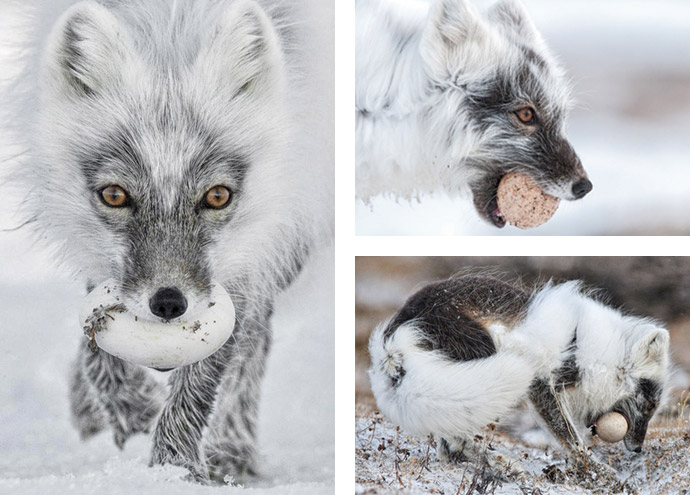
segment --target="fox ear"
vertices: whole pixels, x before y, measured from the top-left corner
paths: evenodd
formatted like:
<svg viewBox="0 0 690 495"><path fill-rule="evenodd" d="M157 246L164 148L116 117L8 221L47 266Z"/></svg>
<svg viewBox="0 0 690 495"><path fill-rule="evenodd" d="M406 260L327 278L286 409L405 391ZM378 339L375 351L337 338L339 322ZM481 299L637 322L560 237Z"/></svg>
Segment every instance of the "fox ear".
<svg viewBox="0 0 690 495"><path fill-rule="evenodd" d="M489 11L488 16L491 21L502 27L510 33L512 33L520 39L528 43L538 42L541 38L526 9L522 3L517 0L503 0L492 7Z"/></svg>
<svg viewBox="0 0 690 495"><path fill-rule="evenodd" d="M423 32L420 51L431 76L440 80L446 79L452 71L461 68L468 68L467 64L472 64L472 53L480 50L470 50L469 47L480 45L484 43L489 34L484 22L473 6L466 0L441 0L434 3L431 7L426 25Z"/></svg>
<svg viewBox="0 0 690 495"><path fill-rule="evenodd" d="M200 53L196 62L196 70L210 77L216 78L218 87L226 89L234 97L247 92L264 91L267 85L279 85L283 80L282 65L282 55L277 35L263 9L252 0L240 0L231 4L218 21L209 43Z"/></svg>
<svg viewBox="0 0 690 495"><path fill-rule="evenodd" d="M54 28L47 50L46 59L51 84L62 83L64 88L76 96L86 96L98 92L107 86L117 83L121 78L122 68L129 66L132 52L130 40L122 30L119 22L108 9L94 2L86 1L75 5L64 14Z"/></svg>
<svg viewBox="0 0 690 495"><path fill-rule="evenodd" d="M662 364L667 360L669 345L669 335L666 329L660 328L654 328L649 331L634 345L632 358L634 363L641 363L645 362L657 364Z"/></svg>

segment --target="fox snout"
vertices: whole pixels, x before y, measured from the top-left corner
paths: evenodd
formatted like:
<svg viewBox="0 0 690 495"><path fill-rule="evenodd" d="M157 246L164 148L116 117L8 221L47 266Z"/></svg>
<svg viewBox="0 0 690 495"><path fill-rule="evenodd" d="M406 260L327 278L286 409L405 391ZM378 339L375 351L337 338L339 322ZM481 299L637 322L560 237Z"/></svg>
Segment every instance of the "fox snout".
<svg viewBox="0 0 690 495"><path fill-rule="evenodd" d="M642 452L642 448L646 435L650 416L641 416L631 420L628 415L625 419L628 419L629 427L628 433L624 436L624 443L627 450L633 452L638 453Z"/></svg>
<svg viewBox="0 0 690 495"><path fill-rule="evenodd" d="M591 191L593 187L592 183L587 178L583 178L572 186L572 193L575 199L581 199Z"/></svg>
<svg viewBox="0 0 690 495"><path fill-rule="evenodd" d="M627 436L624 439L624 443L626 447L627 450L633 452L638 453L642 452L642 443L644 442L639 442L635 440L631 439Z"/></svg>
<svg viewBox="0 0 690 495"><path fill-rule="evenodd" d="M186 312L188 304L185 295L176 287L165 287L157 290L149 301L149 308L154 315L166 320L170 320L181 316Z"/></svg>
<svg viewBox="0 0 690 495"><path fill-rule="evenodd" d="M534 173L549 193L566 200L577 200L582 198L592 191L594 185L590 181L579 157L565 137L553 137L541 151L542 163L534 165Z"/></svg>

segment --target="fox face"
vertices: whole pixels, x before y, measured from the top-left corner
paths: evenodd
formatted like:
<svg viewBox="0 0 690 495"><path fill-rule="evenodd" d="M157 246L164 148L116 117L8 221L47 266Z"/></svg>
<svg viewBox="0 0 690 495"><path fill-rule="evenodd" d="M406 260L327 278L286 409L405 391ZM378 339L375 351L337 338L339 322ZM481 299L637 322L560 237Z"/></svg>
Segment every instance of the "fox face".
<svg viewBox="0 0 690 495"><path fill-rule="evenodd" d="M644 325L637 328L635 332L639 336L630 344L625 362L619 367L614 387L618 394L618 399L605 411L600 411L595 414L590 414L589 421L592 422L604 412L612 411L621 414L626 420L628 424L628 431L624 438L624 443L627 449L634 452L641 452L649 423L662 401L668 362L669 335L665 329L657 328L652 325Z"/></svg>
<svg viewBox="0 0 690 495"><path fill-rule="evenodd" d="M277 36L264 12L251 0L219 7L217 19L183 18L189 25L174 25L181 49L172 53L167 40L150 39L148 45L135 43L131 28L147 32L147 26L135 25L93 1L77 4L62 17L54 30L46 53L43 89L44 109L41 121L49 173L43 178L52 209L37 205L40 221L65 238L66 249L92 283L111 277L121 281L126 306L141 317L168 320L192 317L207 306L212 280L221 281L226 287L238 284L248 276L237 266L246 265L246 250L260 252L259 244L267 244L253 232L261 232L262 213L272 219L264 204L253 198L259 186L271 191L282 172L267 175L265 167L274 167L285 142L283 100L284 72ZM207 38L199 39L194 22L217 23L206 30ZM171 23L175 20L171 4Z"/></svg>
<svg viewBox="0 0 690 495"><path fill-rule="evenodd" d="M495 5L483 19L466 0L441 0L432 7L422 38L421 53L425 66L433 108L440 108L434 119L445 123L433 132L441 134L449 150L449 168L469 167L469 184L475 206L481 216L499 228L506 224L496 202L497 188L501 178L508 172L521 172L530 176L547 193L565 200L579 200L591 191L592 185L576 153L565 136L565 121L570 104L569 89L562 71L552 58L522 5L515 0L505 0ZM455 144L465 140L469 145Z"/></svg>

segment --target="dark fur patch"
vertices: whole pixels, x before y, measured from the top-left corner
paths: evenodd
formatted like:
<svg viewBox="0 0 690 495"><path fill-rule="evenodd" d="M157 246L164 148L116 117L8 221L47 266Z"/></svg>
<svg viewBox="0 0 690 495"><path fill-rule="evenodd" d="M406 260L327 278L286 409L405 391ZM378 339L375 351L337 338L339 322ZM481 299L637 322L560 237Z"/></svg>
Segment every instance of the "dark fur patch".
<svg viewBox="0 0 690 495"><path fill-rule="evenodd" d="M388 339L399 326L407 322L412 322L421 329L424 340L422 346L428 350L439 351L450 359L464 361L486 357L496 353L496 348L492 338L480 322L483 317L511 322L521 317L528 300L528 294L496 278L485 276L464 276L427 285L411 297L393 318L384 332L384 339Z"/></svg>
<svg viewBox="0 0 690 495"><path fill-rule="evenodd" d="M569 345L564 351L568 356L563 362L560 368L557 369L553 374L554 386L559 387L570 387L579 383L581 379L579 367L578 367L576 358L577 342L577 332L576 330Z"/></svg>
<svg viewBox="0 0 690 495"><path fill-rule="evenodd" d="M639 380L638 389L639 393L649 402L658 402L661 396L662 392L662 388L661 384L648 379L643 378Z"/></svg>
<svg viewBox="0 0 690 495"><path fill-rule="evenodd" d="M561 412L561 407L556 396L551 387L548 380L541 378L537 378L531 383L529 391L529 398L536 410L544 420L549 429L560 442L563 445L570 449L571 452L575 452L577 445L570 432L574 431L575 427L569 424Z"/></svg>

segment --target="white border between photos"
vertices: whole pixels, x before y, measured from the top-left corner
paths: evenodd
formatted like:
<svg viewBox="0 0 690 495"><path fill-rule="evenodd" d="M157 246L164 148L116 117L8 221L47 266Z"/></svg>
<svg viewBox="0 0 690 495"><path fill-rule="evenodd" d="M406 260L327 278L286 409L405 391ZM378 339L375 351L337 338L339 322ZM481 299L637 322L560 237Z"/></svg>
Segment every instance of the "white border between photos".
<svg viewBox="0 0 690 495"><path fill-rule="evenodd" d="M355 459L354 454L354 394L355 358L353 341L354 337L354 231L354 208L352 199L354 191L354 96L354 16L355 2L350 0L337 0L335 6L335 208L335 382L335 494L340 495L352 495L354 488Z"/></svg>

